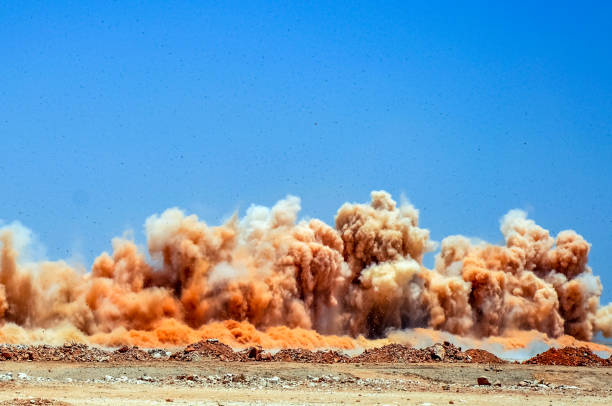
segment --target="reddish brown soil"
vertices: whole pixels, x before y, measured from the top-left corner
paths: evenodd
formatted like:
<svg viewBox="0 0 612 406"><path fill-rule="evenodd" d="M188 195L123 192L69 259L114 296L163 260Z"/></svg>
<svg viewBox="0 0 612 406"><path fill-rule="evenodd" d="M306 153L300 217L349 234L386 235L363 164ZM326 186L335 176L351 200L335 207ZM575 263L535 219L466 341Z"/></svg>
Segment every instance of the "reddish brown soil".
<svg viewBox="0 0 612 406"><path fill-rule="evenodd" d="M382 347L365 350L363 353L352 358L352 362L367 362L365 363L373 362L377 363L384 362L425 362L431 360L430 356L423 351L410 347L398 344L390 344Z"/></svg>
<svg viewBox="0 0 612 406"><path fill-rule="evenodd" d="M375 363L386 362L408 362L408 363L441 361L448 362L471 362L466 355L461 349L445 341L443 344L438 344L422 349L418 349L399 344L391 344L377 348L365 350L363 353L352 358L350 362L362 362L366 363L371 362Z"/></svg>
<svg viewBox="0 0 612 406"><path fill-rule="evenodd" d="M335 351L318 351L314 352L301 349L284 349L273 355L273 361L288 361L299 362L322 363L343 363L350 362L350 357Z"/></svg>
<svg viewBox="0 0 612 406"><path fill-rule="evenodd" d="M38 346L20 345L3 345L0 349L0 360L15 361L54 361L77 362L89 362L98 361L101 359L109 360L111 353L82 344L64 344L66 345L57 347L45 345Z"/></svg>
<svg viewBox="0 0 612 406"><path fill-rule="evenodd" d="M243 353L236 352L229 346L214 340L205 340L188 345L181 351L175 353L170 356L170 359L181 361L192 361L204 358L214 358L223 361L244 361L245 357Z"/></svg>
<svg viewBox="0 0 612 406"><path fill-rule="evenodd" d="M612 366L612 359L602 359L587 348L583 347L578 348L574 347L559 348L561 349L552 348L524 362L527 364L552 365L575 366Z"/></svg>
<svg viewBox="0 0 612 406"><path fill-rule="evenodd" d="M0 345L0 361L44 361L91 362L157 361L171 360L180 361L196 361L206 359L240 362L250 361L265 362L295 362L328 364L337 363L427 363L434 362L457 363L504 363L507 362L484 350L471 349L464 352L459 348L447 342L420 349L398 344L391 344L381 347L366 350L362 353L352 357L336 351L313 351L302 349L285 349L272 353L257 347L253 347L240 351L235 351L229 346L212 339L191 344L173 353L160 349L143 349L136 347L123 346L113 351L80 344L67 344L57 347L45 345ZM604 360L586 348L567 347L560 349L551 349L524 362L528 364L582 366L612 366L612 358Z"/></svg>
<svg viewBox="0 0 612 406"><path fill-rule="evenodd" d="M111 359L115 360L128 361L150 361L154 359L149 353L135 346L130 347L128 346L123 346L118 349L112 352Z"/></svg>
<svg viewBox="0 0 612 406"><path fill-rule="evenodd" d="M506 361L485 350L477 349L470 349L465 352L471 359L475 363L500 363L498 364L506 363Z"/></svg>

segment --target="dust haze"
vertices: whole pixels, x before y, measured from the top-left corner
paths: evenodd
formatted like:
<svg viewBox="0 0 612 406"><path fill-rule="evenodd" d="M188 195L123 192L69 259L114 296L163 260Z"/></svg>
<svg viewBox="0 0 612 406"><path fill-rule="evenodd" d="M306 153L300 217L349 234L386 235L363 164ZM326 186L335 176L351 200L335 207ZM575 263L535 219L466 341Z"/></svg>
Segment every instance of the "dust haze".
<svg viewBox="0 0 612 406"><path fill-rule="evenodd" d="M299 221L300 199L291 195L271 207L251 206L242 219L236 215L220 226L212 226L174 207L145 220L148 253L142 252L131 239L114 238L112 252L99 254L88 273L61 261L23 262L32 232L17 224L0 229L0 341L18 343L73 341L109 345L172 346L214 337L234 346L257 345L268 348L294 347L313 348L326 347L345 348L366 347L382 341L423 340L440 336L495 343L511 349L525 347L534 340L560 344L591 340L597 332L612 337L612 304L601 306L602 285L588 265L589 243L572 229L553 236L519 210L510 210L499 222L505 245L475 244L465 236L455 235L442 239L433 270L423 266L423 255L436 249L427 229L419 225L419 211L408 203L398 205L387 192L374 191L368 204L344 203L337 212L333 226L316 219Z"/></svg>

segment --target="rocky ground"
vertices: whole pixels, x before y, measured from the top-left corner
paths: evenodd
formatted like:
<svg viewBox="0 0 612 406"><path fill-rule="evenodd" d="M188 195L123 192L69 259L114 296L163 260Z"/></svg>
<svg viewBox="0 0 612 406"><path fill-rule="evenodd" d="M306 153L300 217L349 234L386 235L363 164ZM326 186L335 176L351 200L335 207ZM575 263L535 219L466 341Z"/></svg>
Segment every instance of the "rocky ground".
<svg viewBox="0 0 612 406"><path fill-rule="evenodd" d="M422 350L398 345L392 345L370 350L352 357L333 351L286 350L270 352L255 348L235 351L212 339L172 351L161 349L146 350L133 347L105 350L79 345L68 345L60 347L0 345L0 389L0 405L173 405L320 404L457 405L521 404L525 403L547 405L568 404L612 405L612 368L607 368L610 360L600 358L585 349L550 350L521 364L504 362L492 354L478 350L464 351L445 342ZM559 366L554 363L564 363L571 366Z"/></svg>

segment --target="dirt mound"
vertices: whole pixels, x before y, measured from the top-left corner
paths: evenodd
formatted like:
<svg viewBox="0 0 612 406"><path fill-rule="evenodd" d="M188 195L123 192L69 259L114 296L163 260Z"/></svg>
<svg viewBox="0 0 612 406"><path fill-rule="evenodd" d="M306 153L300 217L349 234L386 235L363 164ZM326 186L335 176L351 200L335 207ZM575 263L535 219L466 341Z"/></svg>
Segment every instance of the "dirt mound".
<svg viewBox="0 0 612 406"><path fill-rule="evenodd" d="M10 345L4 344L0 345L0 361L53 361L76 362L98 362L145 361L150 361L158 359L168 358L165 351L156 349L151 349L146 351L136 347L123 346L114 351L106 350L81 344L74 344L68 343L61 346L37 345ZM159 356L160 352L164 356Z"/></svg>
<svg viewBox="0 0 612 406"><path fill-rule="evenodd" d="M422 349L417 349L409 346L398 344L389 344L382 347L370 349L366 350L361 354L352 358L350 362L366 362L370 363L387 362L405 362L410 363L443 361L446 362L470 362L471 360L461 349L448 342L442 344L438 344Z"/></svg>
<svg viewBox="0 0 612 406"><path fill-rule="evenodd" d="M170 359L180 361L197 361L201 359L218 359L222 361L246 361L247 359L244 353L235 352L230 346L222 343L215 339L208 339L191 344L187 346L181 351L175 353L170 356Z"/></svg>
<svg viewBox="0 0 612 406"><path fill-rule="evenodd" d="M605 359L601 358L595 354L589 349L585 347L566 347L562 348L552 348L523 362L526 364L553 365L574 366L610 366L610 359Z"/></svg>
<svg viewBox="0 0 612 406"><path fill-rule="evenodd" d="M150 352L145 351L135 346L122 346L110 354L111 361L150 361L156 359L152 356Z"/></svg>
<svg viewBox="0 0 612 406"><path fill-rule="evenodd" d="M0 405L5 406L48 406L46 405L53 406L72 406L72 404L66 402L48 399L39 398L23 399L19 399L15 398L15 399L0 402Z"/></svg>
<svg viewBox="0 0 612 406"><path fill-rule="evenodd" d="M108 352L94 347L90 347L84 344L68 344L61 346L37 345L33 346L25 345L0 345L0 360L21 361L54 361L77 362L93 362L108 361L110 358Z"/></svg>
<svg viewBox="0 0 612 406"><path fill-rule="evenodd" d="M399 344L390 344L385 346L366 350L362 353L352 358L351 362L365 362L369 363L388 362L426 362L431 360L431 356L428 352L411 347Z"/></svg>
<svg viewBox="0 0 612 406"><path fill-rule="evenodd" d="M477 349L471 349L464 351L448 342L420 349L400 344L392 344L366 350L361 354L351 357L335 350L319 351L312 351L304 349L283 349L274 354L257 347L251 347L241 351L237 351L215 339L209 339L191 344L174 353L161 349L143 349L133 346L123 346L115 350L92 347L82 344L66 344L62 346L36 345L22 345L0 344L0 361L53 361L76 362L110 362L141 361L145 362L171 360L188 362L209 359L238 362L252 361L261 362L291 362L314 363L420 363L439 362L454 363L458 362L473 363L507 363L488 351ZM552 348L524 362L528 364L582 366L612 366L612 358L602 359L587 348L566 347L559 349Z"/></svg>
<svg viewBox="0 0 612 406"><path fill-rule="evenodd" d="M273 361L297 362L320 363L343 363L350 362L350 358L347 356L336 351L315 351L317 352L301 349L282 349L273 356Z"/></svg>
<svg viewBox="0 0 612 406"><path fill-rule="evenodd" d="M477 349L470 349L465 352L470 358L472 362L477 363L505 363L508 361L499 358L493 354L485 350Z"/></svg>

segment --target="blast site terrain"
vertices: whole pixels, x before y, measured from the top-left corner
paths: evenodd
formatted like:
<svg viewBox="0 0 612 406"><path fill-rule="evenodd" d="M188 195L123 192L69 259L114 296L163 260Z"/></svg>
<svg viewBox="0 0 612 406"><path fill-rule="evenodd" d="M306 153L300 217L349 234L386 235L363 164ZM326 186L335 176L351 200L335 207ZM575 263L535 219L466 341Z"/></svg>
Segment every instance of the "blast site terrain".
<svg viewBox="0 0 612 406"><path fill-rule="evenodd" d="M472 349L465 351L447 342L422 349L395 344L351 354L334 351L312 351L301 349L268 351L253 347L237 351L215 340L206 340L178 349L144 349L126 346L115 349L104 349L78 344L67 344L63 346L0 345L0 405L245 405L249 404L294 405L370 404L375 405L491 405L535 404L540 405L574 404L607 405L612 401L612 359L600 357L586 348L551 349L522 363L505 361L484 350Z"/></svg>

